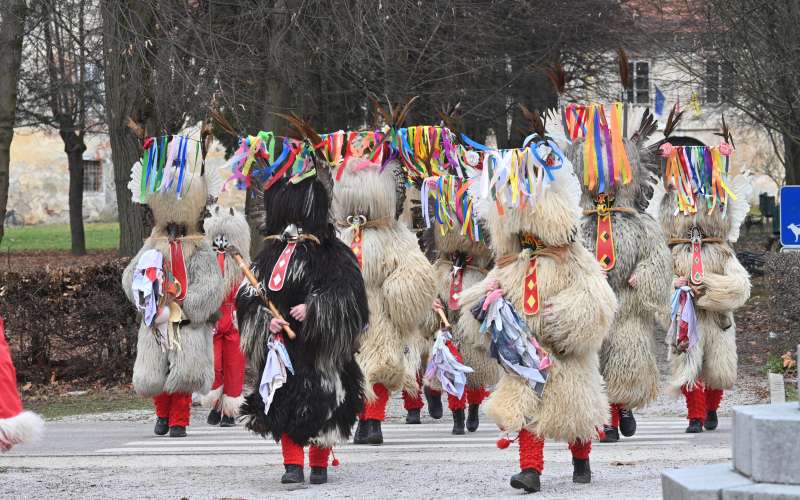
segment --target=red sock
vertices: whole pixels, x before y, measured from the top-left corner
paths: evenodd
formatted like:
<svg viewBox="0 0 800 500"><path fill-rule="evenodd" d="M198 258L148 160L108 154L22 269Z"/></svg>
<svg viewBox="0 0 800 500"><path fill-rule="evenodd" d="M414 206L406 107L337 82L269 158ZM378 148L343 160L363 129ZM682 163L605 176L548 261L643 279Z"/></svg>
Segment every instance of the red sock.
<svg viewBox="0 0 800 500"><path fill-rule="evenodd" d="M467 399L466 390L460 399L448 393L448 407L451 412L458 410L464 410L466 406Z"/></svg>
<svg viewBox="0 0 800 500"><path fill-rule="evenodd" d="M403 391L402 395L404 403L404 407L406 411L413 410L418 410L423 408L424 404L420 393L411 393L407 391Z"/></svg>
<svg viewBox="0 0 800 500"><path fill-rule="evenodd" d="M544 459L543 454L544 440L524 429L519 432L519 458L521 470L530 469L536 469L540 474L543 470L543 465Z"/></svg>
<svg viewBox="0 0 800 500"><path fill-rule="evenodd" d="M170 403L171 399L169 393L163 392L153 398L156 413L157 417L162 418L169 419L170 409Z"/></svg>
<svg viewBox="0 0 800 500"><path fill-rule="evenodd" d="M571 452L574 459L583 460L588 460L591 452L592 444L590 439L586 441L576 441L569 444L569 448Z"/></svg>
<svg viewBox="0 0 800 500"><path fill-rule="evenodd" d="M465 392L466 392L467 401L469 405L480 405L483 401L489 394L482 385L476 388L466 388Z"/></svg>
<svg viewBox="0 0 800 500"><path fill-rule="evenodd" d="M706 412L717 411L720 405L720 403L723 397L723 390L719 389L709 389L707 387L704 391L705 397Z"/></svg>
<svg viewBox="0 0 800 500"><path fill-rule="evenodd" d="M171 426L181 426L185 427L189 426L192 397L190 393L171 393L170 398L169 425Z"/></svg>
<svg viewBox="0 0 800 500"><path fill-rule="evenodd" d="M688 411L687 419L704 421L706 414L706 396L702 384L698 382L693 389L689 390L685 385L680 388L685 397Z"/></svg>
<svg viewBox="0 0 800 500"><path fill-rule="evenodd" d="M328 460L331 450L330 448L323 448L316 446L309 446L309 463L310 467L322 468L326 468L328 465Z"/></svg>
<svg viewBox="0 0 800 500"><path fill-rule="evenodd" d="M376 420L383 421L385 418L385 411L389 396L388 390L381 384L373 384L373 390L376 395L376 399L372 402L366 401L363 414L365 420Z"/></svg>
<svg viewBox="0 0 800 500"><path fill-rule="evenodd" d="M620 416L619 411L624 407L620 404L611 404L610 407L611 422L610 425L615 428L619 428L620 422Z"/></svg>
<svg viewBox="0 0 800 500"><path fill-rule="evenodd" d="M299 465L301 468L304 464L304 454L303 447L296 443L285 433L281 437L281 445L284 462L285 465Z"/></svg>

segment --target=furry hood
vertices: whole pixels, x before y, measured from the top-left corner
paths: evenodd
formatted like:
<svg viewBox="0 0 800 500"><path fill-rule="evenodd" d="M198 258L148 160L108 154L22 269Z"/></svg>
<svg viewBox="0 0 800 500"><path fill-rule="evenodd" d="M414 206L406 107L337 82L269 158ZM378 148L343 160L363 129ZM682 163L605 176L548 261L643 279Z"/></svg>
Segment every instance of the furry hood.
<svg viewBox="0 0 800 500"><path fill-rule="evenodd" d="M321 240L325 240L335 238L335 231L330 220L330 200L328 192L324 184L315 175L296 182L290 177L281 178L271 186L263 193L264 221L262 230L264 235L280 235L288 225L294 224L306 234L312 234Z"/></svg>
<svg viewBox="0 0 800 500"><path fill-rule="evenodd" d="M230 245L235 245L246 262L250 262L250 229L243 214L231 208L216 205L210 209L210 216L204 220L204 230L206 239L215 251L219 252L223 251ZM226 255L224 260L223 277L227 291L239 286L243 276L233 257Z"/></svg>
<svg viewBox="0 0 800 500"><path fill-rule="evenodd" d="M473 241L461 234L457 228L447 230L435 223L431 228L426 229L424 236L424 242L426 249L430 247L433 251L434 255L445 258L449 255L459 251L482 261L491 261L492 255L490 248L486 243L479 241ZM482 232L486 230L482 227Z"/></svg>
<svg viewBox="0 0 800 500"><path fill-rule="evenodd" d="M378 165L372 164L364 166L366 160L359 158L350 158L344 166L344 172L340 179L334 183L333 192L333 213L337 219L343 219L351 215L364 215L369 220L378 219L388 217L396 220L402 211L403 204L405 200L405 177L401 164L397 161L392 161L385 165L383 169Z"/></svg>
<svg viewBox="0 0 800 500"><path fill-rule="evenodd" d="M570 244L580 238L578 230L582 213L579 205L581 193L579 182L569 162L565 161L561 167L551 171L554 177L552 181L546 183L541 195L535 200L529 200L515 208L506 201L500 209L499 204L489 197L483 197L479 191L479 182L474 183L470 189L476 201L476 213L488 230L491 240L491 247L496 256L517 253L521 250L519 235L525 233L535 235L548 246L561 246Z"/></svg>

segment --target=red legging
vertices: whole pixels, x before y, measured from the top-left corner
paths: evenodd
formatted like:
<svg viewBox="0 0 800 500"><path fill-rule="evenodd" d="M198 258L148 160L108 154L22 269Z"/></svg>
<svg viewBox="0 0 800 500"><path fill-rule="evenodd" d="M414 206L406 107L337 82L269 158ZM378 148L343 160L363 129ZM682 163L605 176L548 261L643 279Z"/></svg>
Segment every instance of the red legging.
<svg viewBox="0 0 800 500"><path fill-rule="evenodd" d="M544 445L544 440L525 429L519 432L519 458L521 470L530 469L534 469L542 474L544 463L543 453ZM591 440L583 442L577 441L569 444L569 448L572 454L573 458L581 460L588 460L591 450Z"/></svg>
<svg viewBox="0 0 800 500"><path fill-rule="evenodd" d="M364 408L359 416L359 420L376 420L383 421L385 418L385 412L389 397L388 391L384 385L380 384L373 384L373 390L376 395L376 399L372 401L365 401Z"/></svg>
<svg viewBox="0 0 800 500"><path fill-rule="evenodd" d="M472 388L466 387L461 399L457 399L455 396L448 394L448 408L452 411L465 409L466 405L480 405L489 394L482 385L476 388Z"/></svg>
<svg viewBox="0 0 800 500"><path fill-rule="evenodd" d="M611 421L610 425L615 428L618 428L620 424L620 416L619 412L624 408L622 404L618 404L612 403L610 406L610 411Z"/></svg>
<svg viewBox="0 0 800 500"><path fill-rule="evenodd" d="M304 462L304 448L292 440L288 435L284 433L281 438L281 444L283 457L285 465L297 465L303 468ZM330 453L330 448L323 448L311 445L309 448L309 465L314 468L323 468L327 467Z"/></svg>
<svg viewBox="0 0 800 500"><path fill-rule="evenodd" d="M168 393L164 392L154 398L156 413L159 418L167 418L169 427L176 426L183 426L185 427L189 425L192 397L190 393Z"/></svg>
<svg viewBox="0 0 800 500"><path fill-rule="evenodd" d="M222 316L218 321L213 337L215 378L211 390L215 390L222 386L225 396L233 398L239 397L242 393L245 370L245 358L240 347L240 335L233 322L233 310L234 304L226 301L220 309ZM235 299L235 289L233 298Z"/></svg>

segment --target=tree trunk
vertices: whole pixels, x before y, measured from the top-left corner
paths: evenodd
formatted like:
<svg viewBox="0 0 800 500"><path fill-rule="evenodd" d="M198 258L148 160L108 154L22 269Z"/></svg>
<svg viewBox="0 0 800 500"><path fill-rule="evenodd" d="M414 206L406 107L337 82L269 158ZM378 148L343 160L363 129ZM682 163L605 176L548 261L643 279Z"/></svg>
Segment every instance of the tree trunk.
<svg viewBox="0 0 800 500"><path fill-rule="evenodd" d="M800 134L793 134L791 135L784 133L783 138L785 151L784 155L785 165L785 185L800 185L800 142L792 137L800 137Z"/></svg>
<svg viewBox="0 0 800 500"><path fill-rule="evenodd" d="M26 7L26 0L1 0L0 5L0 49L0 110L0 243L4 235L4 224L8 199L10 168L10 146L13 138L17 95L17 83L19 74Z"/></svg>
<svg viewBox="0 0 800 500"><path fill-rule="evenodd" d="M69 175L69 194L68 198L71 241L71 251L73 255L86 255L86 247L83 220L83 195L84 179L83 156L86 146L82 136L70 131L62 131L61 136L64 141L68 161Z"/></svg>
<svg viewBox="0 0 800 500"><path fill-rule="evenodd" d="M106 117L111 146L120 233L119 247L118 252L120 256L134 256L140 249L147 234L144 207L133 203L127 186L130 178L131 167L139 159L140 147L136 139L127 127L127 117L135 117L141 92L138 87L142 84L137 75L132 74L131 66L135 58L127 57L124 53L126 49L126 43L120 24L120 11L127 11L131 19L139 19L138 14L134 14L136 5L125 0L103 0L101 7L103 23L104 57L105 63Z"/></svg>

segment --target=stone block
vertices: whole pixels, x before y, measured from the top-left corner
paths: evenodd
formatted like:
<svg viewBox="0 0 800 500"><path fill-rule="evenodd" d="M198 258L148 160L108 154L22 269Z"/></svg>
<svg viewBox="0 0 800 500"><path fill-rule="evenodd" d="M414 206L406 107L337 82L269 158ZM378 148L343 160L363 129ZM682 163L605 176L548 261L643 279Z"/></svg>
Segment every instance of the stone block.
<svg viewBox="0 0 800 500"><path fill-rule="evenodd" d="M800 461L797 457L800 452L800 411L796 402L782 404L742 406L734 409L733 463L736 470L749 477L755 482L791 484L800 484Z"/></svg>
<svg viewBox="0 0 800 500"><path fill-rule="evenodd" d="M759 483L751 485L726 489L722 491L722 500L795 500L800 498L800 486L796 485L770 484L768 483Z"/></svg>
<svg viewBox="0 0 800 500"><path fill-rule="evenodd" d="M669 469L662 472L662 495L665 500L720 500L723 489L753 485L752 481L734 471L729 463L693 467L684 469Z"/></svg>

